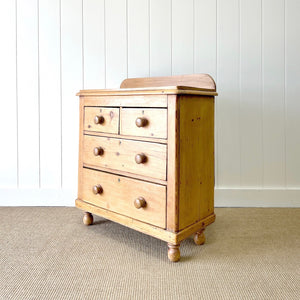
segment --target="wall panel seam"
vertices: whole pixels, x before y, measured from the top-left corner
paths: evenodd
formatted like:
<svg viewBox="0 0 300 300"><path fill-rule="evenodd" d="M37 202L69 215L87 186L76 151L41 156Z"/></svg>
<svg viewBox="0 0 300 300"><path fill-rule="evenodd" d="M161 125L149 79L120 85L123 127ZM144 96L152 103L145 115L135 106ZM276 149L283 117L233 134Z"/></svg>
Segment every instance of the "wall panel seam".
<svg viewBox="0 0 300 300"><path fill-rule="evenodd" d="M103 44L104 50L104 86L106 89L107 84L106 79L106 68L107 60L106 62L107 58L106 51L107 46L106 41L106 0L104 0L103 4L104 8L103 6L104 15L103 13L104 19L104 46Z"/></svg>
<svg viewBox="0 0 300 300"><path fill-rule="evenodd" d="M151 57L150 53L151 49L151 28L150 30L151 26L151 5L150 1L152 0L148 0L148 32L149 46L148 53L149 57L147 58L149 58L148 63L149 64L148 69L148 75L150 78L151 70L150 72L151 61Z"/></svg>
<svg viewBox="0 0 300 300"><path fill-rule="evenodd" d="M17 187L19 187L19 119L18 97L18 23L17 19L18 15L17 2L19 0L15 0L15 26L16 30L15 37L16 57L16 67L15 65L16 71L15 69L16 75L16 136L17 154L17 158L16 156L17 164Z"/></svg>
<svg viewBox="0 0 300 300"><path fill-rule="evenodd" d="M126 0L126 69L127 79L128 77L128 53L129 49L128 36L128 0Z"/></svg>
<svg viewBox="0 0 300 300"><path fill-rule="evenodd" d="M218 129L217 131L218 125L218 117L217 119L218 111L218 98L216 98L215 105L215 151L215 186L218 186L218 157L216 154L216 149L218 149ZM216 41L215 58L216 63L215 68L215 81L217 84L218 78L218 0L215 0L215 5L216 11L215 15L216 29L215 43Z"/></svg>
<svg viewBox="0 0 300 300"><path fill-rule="evenodd" d="M241 0L239 0L238 4L239 6L239 10L238 8L239 14L239 95L238 108L238 112L239 132L238 137L239 135L239 184L241 187L242 183L242 141L241 122L241 83L242 79L241 64L242 59L241 42Z"/></svg>
<svg viewBox="0 0 300 300"><path fill-rule="evenodd" d="M193 75L195 72L195 0L193 0Z"/></svg>
<svg viewBox="0 0 300 300"><path fill-rule="evenodd" d="M62 99L62 18L61 7L62 9L61 1L63 0L59 0L59 26L60 30L59 35L59 55L60 63L59 61L60 69L60 75L59 73L60 79L60 186L61 190L63 186L63 157L62 153L63 149L63 119L62 108L63 110Z"/></svg>
<svg viewBox="0 0 300 300"><path fill-rule="evenodd" d="M38 96L38 148L39 146L38 153L38 173L39 171L38 178L38 185L40 189L41 187L41 127L40 116L41 112L40 105L40 19L39 14L40 16L39 4L39 0L37 0L37 49L38 47L37 52L38 68L37 73L38 71L37 78L37 86L38 92L37 90Z"/></svg>
<svg viewBox="0 0 300 300"><path fill-rule="evenodd" d="M85 87L84 82L85 82L84 78L85 74L84 70L85 66L84 53L84 0L81 0L81 15L82 21L81 19L82 33L82 37L81 35L82 42L81 46L82 54L82 85L84 89Z"/></svg>
<svg viewBox="0 0 300 300"><path fill-rule="evenodd" d="M265 158L264 149L264 54L264 27L263 23L264 19L263 14L264 13L263 0L261 0L261 108L262 112L261 125L262 153L262 187L264 187L264 177L265 171L264 156Z"/></svg>
<svg viewBox="0 0 300 300"><path fill-rule="evenodd" d="M170 36L171 43L170 52L171 60L171 77L173 74L173 25L172 27L173 21L173 8L172 1L174 0L170 0L170 17L171 27L170 25L171 31L170 33L171 37Z"/></svg>
<svg viewBox="0 0 300 300"><path fill-rule="evenodd" d="M284 186L287 187L287 145L286 132L287 134L286 126L287 128L286 122L287 118L286 113L287 115L286 94L286 0L284 0L284 12L283 10L284 18L284 45L283 49L284 53L283 58L284 56L284 75L283 73L284 79L284 96L283 94L284 100L284 145Z"/></svg>

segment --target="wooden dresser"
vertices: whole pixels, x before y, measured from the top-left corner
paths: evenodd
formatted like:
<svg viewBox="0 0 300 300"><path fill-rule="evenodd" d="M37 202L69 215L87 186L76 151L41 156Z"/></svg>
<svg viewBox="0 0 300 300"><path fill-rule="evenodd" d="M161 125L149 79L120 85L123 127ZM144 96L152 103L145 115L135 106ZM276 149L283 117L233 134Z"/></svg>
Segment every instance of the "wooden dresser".
<svg viewBox="0 0 300 300"><path fill-rule="evenodd" d="M199 246L205 242L204 229L215 220L214 207L214 98L217 94L214 81L208 74L198 74L181 76L125 79L122 83L120 89L110 90L82 90L77 94L80 98L80 130L78 198L75 206L85 211L83 221L85 225L91 225L93 221L92 213L168 242L168 256L171 261L178 261L180 257L179 247L181 242L193 234L195 243Z"/></svg>

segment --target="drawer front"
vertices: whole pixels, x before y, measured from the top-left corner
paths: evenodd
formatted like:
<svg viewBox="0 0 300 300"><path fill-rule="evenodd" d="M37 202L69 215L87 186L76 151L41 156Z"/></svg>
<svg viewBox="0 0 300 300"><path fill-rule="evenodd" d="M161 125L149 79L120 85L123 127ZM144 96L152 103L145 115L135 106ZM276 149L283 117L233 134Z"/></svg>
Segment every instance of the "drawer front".
<svg viewBox="0 0 300 300"><path fill-rule="evenodd" d="M84 120L84 130L102 132L109 133L118 134L119 130L119 108L97 107L85 107Z"/></svg>
<svg viewBox="0 0 300 300"><path fill-rule="evenodd" d="M85 135L84 138L83 163L85 164L133 173L159 179L166 180L166 145L154 143L129 140Z"/></svg>
<svg viewBox="0 0 300 300"><path fill-rule="evenodd" d="M163 228L165 228L166 200L166 187L159 185L145 182L111 174L84 168L82 173L81 187L81 191L80 195L84 201L91 203L95 205L138 220Z"/></svg>
<svg viewBox="0 0 300 300"><path fill-rule="evenodd" d="M128 135L148 137L167 139L167 109L137 108L122 108L121 113L121 134Z"/></svg>

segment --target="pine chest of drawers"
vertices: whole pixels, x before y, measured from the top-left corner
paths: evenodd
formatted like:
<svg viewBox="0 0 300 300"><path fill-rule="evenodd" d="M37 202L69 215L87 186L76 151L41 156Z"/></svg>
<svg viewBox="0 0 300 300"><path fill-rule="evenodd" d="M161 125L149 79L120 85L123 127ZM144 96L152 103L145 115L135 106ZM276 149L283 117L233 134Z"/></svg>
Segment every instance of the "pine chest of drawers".
<svg viewBox="0 0 300 300"><path fill-rule="evenodd" d="M92 213L168 242L168 256L171 261L178 261L180 257L179 244L193 233L195 244L204 244L204 228L215 220L214 207L214 108L215 84L212 78L205 74L179 76L132 79L124 79L120 89L110 90L83 90L78 93L80 97L80 122L78 192L76 206L85 211L83 223L90 226L93 222Z"/></svg>

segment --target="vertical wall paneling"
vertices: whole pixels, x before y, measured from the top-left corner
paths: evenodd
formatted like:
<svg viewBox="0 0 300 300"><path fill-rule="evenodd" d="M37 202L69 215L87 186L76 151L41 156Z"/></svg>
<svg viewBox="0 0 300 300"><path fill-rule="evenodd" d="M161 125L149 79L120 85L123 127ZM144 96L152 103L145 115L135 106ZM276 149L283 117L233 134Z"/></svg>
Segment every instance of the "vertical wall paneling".
<svg viewBox="0 0 300 300"><path fill-rule="evenodd" d="M217 26L216 17L216 1L194 0L194 19L194 69L195 73L206 73L211 75L216 80L216 50L217 46L216 39L216 24Z"/></svg>
<svg viewBox="0 0 300 300"><path fill-rule="evenodd" d="M240 77L241 81L240 104L240 117L241 169L241 185L251 187L262 187L263 178L263 167L262 128L262 87L261 82L262 78L261 69L262 66L261 61L261 0L252 0L254 1L241 0L240 5L240 10L241 30L240 35L241 39L240 68L241 73Z"/></svg>
<svg viewBox="0 0 300 300"><path fill-rule="evenodd" d="M5 46L1 47L0 64L1 68L0 77L0 81L2 86L1 93L0 125L1 131L1 140L6 143L0 149L0 164L1 168L0 177L0 187L16 187L18 179L17 178L17 135L16 92L16 5L15 1L0 1L0 33L2 41L5 41Z"/></svg>
<svg viewBox="0 0 300 300"><path fill-rule="evenodd" d="M188 0L184 1L178 0L173 0L172 3L172 71L173 75L190 74L194 73L194 44L193 40L194 32L194 11L193 0Z"/></svg>
<svg viewBox="0 0 300 300"><path fill-rule="evenodd" d="M0 64L1 68L0 77L0 81L3 87L1 91L0 128L4 129L6 130L1 130L1 139L6 144L0 148L0 163L1 167L0 178L0 186L7 187L16 187L18 179L17 160L17 130L16 83L16 5L15 1L0 1L0 33L2 41L5 41L5 47L1 47Z"/></svg>
<svg viewBox="0 0 300 300"><path fill-rule="evenodd" d="M171 76L171 48L172 44L171 39L171 0L150 0L150 41L149 39L150 47L150 76Z"/></svg>
<svg viewBox="0 0 300 300"><path fill-rule="evenodd" d="M218 167L218 182L219 186L240 186L240 140L239 117L240 93L240 31L239 8L239 0L230 0L228 1L218 1L218 51L217 55L218 87L219 95L216 101L218 101L218 121L217 123L218 139L217 143L218 147L217 151Z"/></svg>
<svg viewBox="0 0 300 300"><path fill-rule="evenodd" d="M82 57L82 0L61 0L61 46L62 90L62 184L63 188L72 189L75 197L77 182L77 169L78 147L79 110L79 100L75 95L83 86Z"/></svg>
<svg viewBox="0 0 300 300"><path fill-rule="evenodd" d="M217 82L217 74L216 70L217 64L217 55L216 57L217 45L217 0L210 1L202 0L194 0L194 73L205 73L210 74ZM217 130L216 130L218 122L217 108L218 104L218 98L216 98L215 105L215 148L217 148L218 134ZM215 174L218 174L218 165L217 154L215 157ZM215 176L215 185L218 186L218 178L219 177Z"/></svg>
<svg viewBox="0 0 300 300"><path fill-rule="evenodd" d="M40 174L39 123L39 70L38 63L39 59L38 40L38 0L29 0L27 1L17 1L17 83L18 105L18 154L19 176L19 186L29 188L39 188L39 182Z"/></svg>
<svg viewBox="0 0 300 300"><path fill-rule="evenodd" d="M60 188L61 180L61 112L60 59L60 0L39 0L39 63L40 103L40 179L42 188Z"/></svg>
<svg viewBox="0 0 300 300"><path fill-rule="evenodd" d="M284 0L265 0L263 3L263 9L262 24L263 28L262 32L263 36L263 124L264 173L263 182L265 187L285 186L285 127L284 120L285 116L284 81Z"/></svg>
<svg viewBox="0 0 300 300"><path fill-rule="evenodd" d="M148 77L150 68L149 63L149 28L149 0L128 0L128 55L128 77Z"/></svg>
<svg viewBox="0 0 300 300"><path fill-rule="evenodd" d="M84 76L84 89L93 89L105 88L105 20L104 9L105 5L104 0L83 0L83 42Z"/></svg>
<svg viewBox="0 0 300 300"><path fill-rule="evenodd" d="M300 1L296 0L286 0L285 17L286 26L285 29L285 40L286 44L285 51L286 67L285 71L286 77L286 90L285 92L286 108L286 179L288 187L295 188L300 186L300 136L299 132L300 126L300 102L299 98L300 88L300 84L299 80L300 76L300 39L298 38L300 30Z"/></svg>
<svg viewBox="0 0 300 300"><path fill-rule="evenodd" d="M106 84L108 88L114 88L119 87L123 79L127 78L128 73L127 66L127 0L110 0L105 2L105 18L106 22L105 26L106 30Z"/></svg>
<svg viewBox="0 0 300 300"><path fill-rule="evenodd" d="M3 145L0 149L0 205L72 205L77 189L78 134L79 122L79 101L75 94L81 89L117 88L125 77L164 76L197 73L209 73L216 81L219 95L216 99L215 134L215 161L216 205L251 206L299 206L300 180L300 103L299 99L300 83L300 44L298 36L300 29L300 1L296 0L139 0L14 0L0 2L0 31L3 45L0 49L1 85L0 129Z"/></svg>

